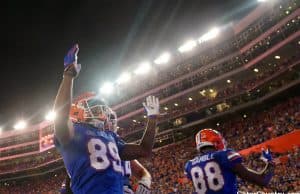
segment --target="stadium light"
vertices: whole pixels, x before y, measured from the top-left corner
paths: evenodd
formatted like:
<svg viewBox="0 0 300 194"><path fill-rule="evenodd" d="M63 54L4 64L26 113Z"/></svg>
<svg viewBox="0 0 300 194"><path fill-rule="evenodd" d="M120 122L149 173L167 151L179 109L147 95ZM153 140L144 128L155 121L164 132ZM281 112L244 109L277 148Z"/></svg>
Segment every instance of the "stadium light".
<svg viewBox="0 0 300 194"><path fill-rule="evenodd" d="M174 106L178 106L178 103L174 103Z"/></svg>
<svg viewBox="0 0 300 194"><path fill-rule="evenodd" d="M46 120L49 121L54 121L56 116L56 113L53 111L49 111L45 117Z"/></svg>
<svg viewBox="0 0 300 194"><path fill-rule="evenodd" d="M214 28L212 29L208 32L202 36L198 39L198 42L201 43L208 41L218 36L220 32L221 31L217 28Z"/></svg>
<svg viewBox="0 0 300 194"><path fill-rule="evenodd" d="M154 60L154 63L160 65L161 64L165 64L169 61L171 56L170 53L166 52L163 53L163 54L158 57L158 58Z"/></svg>
<svg viewBox="0 0 300 194"><path fill-rule="evenodd" d="M259 71L256 67L253 71L257 73L259 72Z"/></svg>
<svg viewBox="0 0 300 194"><path fill-rule="evenodd" d="M144 62L140 64L139 67L133 72L137 75L141 75L145 74L149 72L151 68L151 66L149 62Z"/></svg>
<svg viewBox="0 0 300 194"><path fill-rule="evenodd" d="M278 55L277 54L274 58L279 60L281 57Z"/></svg>
<svg viewBox="0 0 300 194"><path fill-rule="evenodd" d="M229 78L227 81L228 84L232 82L231 81Z"/></svg>
<svg viewBox="0 0 300 194"><path fill-rule="evenodd" d="M0 135L2 133L3 129L4 128L0 127Z"/></svg>
<svg viewBox="0 0 300 194"><path fill-rule="evenodd" d="M193 100L192 97L189 97L188 100L191 101Z"/></svg>
<svg viewBox="0 0 300 194"><path fill-rule="evenodd" d="M100 93L105 95L109 95L113 93L113 88L114 90L113 84L110 82L105 82L100 89Z"/></svg>
<svg viewBox="0 0 300 194"><path fill-rule="evenodd" d="M168 108L169 107L164 107L164 111L165 109L167 112Z"/></svg>
<svg viewBox="0 0 300 194"><path fill-rule="evenodd" d="M256 0L259 2L266 2L268 0Z"/></svg>
<svg viewBox="0 0 300 194"><path fill-rule="evenodd" d="M126 72L124 72L124 74L123 72L117 80L118 85L119 84L123 84L128 82L131 78L131 77L130 73Z"/></svg>
<svg viewBox="0 0 300 194"><path fill-rule="evenodd" d="M23 120L18 121L14 126L14 129L19 130L24 129L27 125L27 123Z"/></svg>
<svg viewBox="0 0 300 194"><path fill-rule="evenodd" d="M178 48L178 51L182 53L190 51L195 47L196 47L197 44L196 41L192 40L190 40L188 41Z"/></svg>

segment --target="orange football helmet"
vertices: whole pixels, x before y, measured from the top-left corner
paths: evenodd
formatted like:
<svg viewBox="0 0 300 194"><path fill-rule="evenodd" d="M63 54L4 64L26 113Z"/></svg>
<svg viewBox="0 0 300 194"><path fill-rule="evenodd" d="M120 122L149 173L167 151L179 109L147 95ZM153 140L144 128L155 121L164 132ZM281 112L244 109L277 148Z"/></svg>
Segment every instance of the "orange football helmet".
<svg viewBox="0 0 300 194"><path fill-rule="evenodd" d="M117 118L116 113L109 108L105 103L104 101L99 99L95 94L95 93L88 92L81 95L74 100L71 107L70 112L70 119L74 122L85 123L90 124L97 128L103 129L107 129L112 130L116 132L117 128Z"/></svg>
<svg viewBox="0 0 300 194"><path fill-rule="evenodd" d="M218 150L222 150L226 148L226 144L224 139L221 134L217 131L212 129L204 129L200 131L196 134L196 138L195 136L197 150L199 150L203 147L208 146L212 146L216 148Z"/></svg>

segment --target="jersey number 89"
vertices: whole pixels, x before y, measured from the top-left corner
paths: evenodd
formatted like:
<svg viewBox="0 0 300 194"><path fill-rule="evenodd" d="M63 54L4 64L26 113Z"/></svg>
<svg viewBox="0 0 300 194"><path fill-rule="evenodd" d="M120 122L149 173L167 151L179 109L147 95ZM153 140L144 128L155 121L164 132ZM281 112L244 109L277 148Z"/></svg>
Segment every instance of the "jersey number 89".
<svg viewBox="0 0 300 194"><path fill-rule="evenodd" d="M122 173L122 169L121 162L116 144L112 142L110 142L106 144L99 139L91 139L88 143L88 150L90 154L90 158L91 166L97 170L104 170L108 168L111 164L109 157L108 159L108 154L111 156L112 160L112 166L115 171Z"/></svg>
<svg viewBox="0 0 300 194"><path fill-rule="evenodd" d="M191 174L194 186L197 193L205 193L207 190L207 186L210 190L217 191L223 188L224 184L224 179L221 172L219 165L215 162L209 162L204 166L203 170L200 166L196 166L191 169Z"/></svg>

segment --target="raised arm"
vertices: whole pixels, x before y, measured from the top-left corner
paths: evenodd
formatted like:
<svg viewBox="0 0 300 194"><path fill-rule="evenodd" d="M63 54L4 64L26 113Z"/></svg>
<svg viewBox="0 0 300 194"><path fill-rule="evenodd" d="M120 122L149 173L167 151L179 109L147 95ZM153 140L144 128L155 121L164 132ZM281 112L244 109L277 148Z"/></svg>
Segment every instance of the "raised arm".
<svg viewBox="0 0 300 194"><path fill-rule="evenodd" d="M142 138L140 144L125 144L123 150L120 154L121 159L124 160L132 160L137 159L143 157L147 157L151 155L154 143L156 131L156 128L157 118L159 114L159 99L153 96L150 96L146 98L146 103L143 103L143 105L146 110L148 118L147 126Z"/></svg>
<svg viewBox="0 0 300 194"><path fill-rule="evenodd" d="M139 180L146 179L148 179L150 182L151 184L151 176L147 169L139 162L137 160L133 160L130 162L132 171L132 175Z"/></svg>
<svg viewBox="0 0 300 194"><path fill-rule="evenodd" d="M131 165L132 173L133 176L138 179L138 187L136 193L137 194L149 194L151 193L150 189L151 185L151 176L147 169L141 164L136 160L132 160L134 161L131 161Z"/></svg>
<svg viewBox="0 0 300 194"><path fill-rule="evenodd" d="M237 175L243 179L247 181L249 181L256 184L260 186L267 186L269 183L274 173L274 171L275 167L273 162L272 161L272 157L270 152L268 151L263 151L263 159L266 164L265 168L260 172L255 171L251 169L246 168L245 166L241 164L237 164L234 166L234 170Z"/></svg>
<svg viewBox="0 0 300 194"><path fill-rule="evenodd" d="M64 68L63 79L60 85L55 101L54 106L54 110L57 116L54 122L54 133L60 144L63 144L68 142L72 136L73 132L73 128L69 120L69 113L72 101L73 85L73 80L78 74L80 70L80 66L77 62L77 55L79 48L77 44L71 48L67 54L64 59Z"/></svg>

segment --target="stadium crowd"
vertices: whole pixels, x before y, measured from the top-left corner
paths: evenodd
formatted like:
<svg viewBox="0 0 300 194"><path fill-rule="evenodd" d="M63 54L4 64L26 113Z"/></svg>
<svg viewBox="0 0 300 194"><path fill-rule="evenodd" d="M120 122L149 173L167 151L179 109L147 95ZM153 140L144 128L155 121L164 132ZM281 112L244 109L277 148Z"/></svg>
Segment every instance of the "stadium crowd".
<svg viewBox="0 0 300 194"><path fill-rule="evenodd" d="M252 60L261 55L268 50L287 38L298 30L299 30L300 17L296 17L292 21L286 22L289 24L288 26L284 25L276 31L276 30L263 39L256 42L258 43L249 48L243 53L239 52L232 54L225 58L223 58L227 60L222 59L218 61L220 62L208 63L204 66L199 66L197 69L197 73L179 82L168 87L155 92L155 95L162 99L173 95L179 92L200 84L204 83L209 80L212 80L219 76L223 75L227 73L239 70L244 70L244 66L246 66ZM141 107L142 98L116 110L118 115L120 116L124 115ZM195 60L192 64L199 65L199 61ZM189 63L184 65L189 67ZM195 72L196 70L190 70Z"/></svg>
<svg viewBox="0 0 300 194"><path fill-rule="evenodd" d="M238 118L226 122L215 128L222 132L230 147L239 150L261 143L266 140L285 134L292 131L296 128L300 126L300 96L290 99L273 107L268 110L257 113L253 113L245 118ZM145 158L140 161L145 165L152 175L153 179L153 184L152 186L154 193L192 193L192 183L186 183L184 179L183 168L185 162L194 157L197 153L195 149L195 143L192 137L178 143L161 148L155 151L151 159ZM275 172L275 176L271 183L271 188L261 188L245 182L240 181L240 190L245 191L279 191L284 192L299 191L300 185L300 173L299 148L295 147L292 151L280 155L276 154L277 167ZM9 181L5 183L1 183L0 193L58 193L61 184L65 175L65 171L61 170L55 173L51 173L46 176L30 178L21 183L19 182ZM252 159L258 159L258 154L254 154L244 158L244 162L250 167L254 169L261 169L261 162ZM284 161L278 160L279 157L286 158Z"/></svg>
<svg viewBox="0 0 300 194"><path fill-rule="evenodd" d="M29 132L29 133L18 135L14 137L3 139L5 140L1 139L0 144L1 149L3 147L11 146L16 144L20 144L28 141L31 140L31 141L38 140L39 134L35 132Z"/></svg>
<svg viewBox="0 0 300 194"><path fill-rule="evenodd" d="M232 147L236 149L244 149L263 142L272 138L291 132L294 128L298 128L300 123L300 96L295 98L290 98L287 102L274 106L271 110L262 112L259 114L255 114L244 117L243 118L233 119L216 128L217 130L222 131L225 138Z"/></svg>
<svg viewBox="0 0 300 194"><path fill-rule="evenodd" d="M243 47L248 43L256 38L264 32L265 32L277 23L288 15L294 12L299 6L299 1L295 0L287 0L281 2L279 6L275 6L270 10L269 10L262 16L256 21L245 29L239 34L235 36L224 42L221 42L215 45L204 45L211 47L211 49L203 50L199 49L201 53L189 60L182 61L178 61L175 67L171 69L161 69L157 72L159 79L148 80L142 82L139 80L131 83L131 87L126 89L126 97L123 92L113 103L114 104L128 100L135 96L159 85L175 79L182 75L192 72L198 69L208 65L233 53L234 53ZM257 50L261 47L265 45L270 45L269 38L257 44L247 52L247 55L252 55L253 50ZM246 57L241 57L236 60L234 56L230 63L234 61L238 64L242 64L244 63L242 59ZM285 29L284 27L278 35L282 35L286 36L288 34L284 34ZM215 68L209 68L204 71L208 72L216 69ZM285 14L287 10L289 14ZM291 28L291 24L287 27Z"/></svg>
<svg viewBox="0 0 300 194"><path fill-rule="evenodd" d="M233 97L239 100L234 101L239 101L238 105L255 99L255 95L248 99L247 100L243 99L243 94L248 93L257 89L261 85L271 80L277 74L285 72L287 70L291 71L293 69L288 66L299 60L299 57L292 57L291 59L284 62L276 65L276 67L271 68L268 66L265 67L266 70L262 70L258 75L250 77L247 79L234 81L230 86L224 87L224 84L220 84L225 88L216 89L217 95L213 98L208 96L204 96L195 101L188 101L181 103L179 107L174 107L170 110L166 111L164 115L160 119L160 121L166 121L179 116L184 115L190 112L214 105L218 102L226 101L230 107L233 106L228 99ZM260 95L256 95L256 97L260 97L264 95L268 92L270 92L277 88L281 87L289 82L299 78L297 75L297 71L295 69L295 77L291 76L290 75L291 79L284 80L284 79L271 82L272 88L264 94L261 91ZM141 130L144 126L144 122L133 122L128 128L120 130L120 135L124 136L135 131ZM170 128L171 126L167 126Z"/></svg>
<svg viewBox="0 0 300 194"><path fill-rule="evenodd" d="M32 168L36 168L45 164L46 163L51 162L56 160L61 157L60 156L59 154L56 150L52 149L54 150L50 150L41 154L37 154L36 156L32 157L33 156L16 159L14 159L12 163L12 161L8 161L2 162L0 164L0 175L6 173L10 173L23 170L26 169Z"/></svg>

